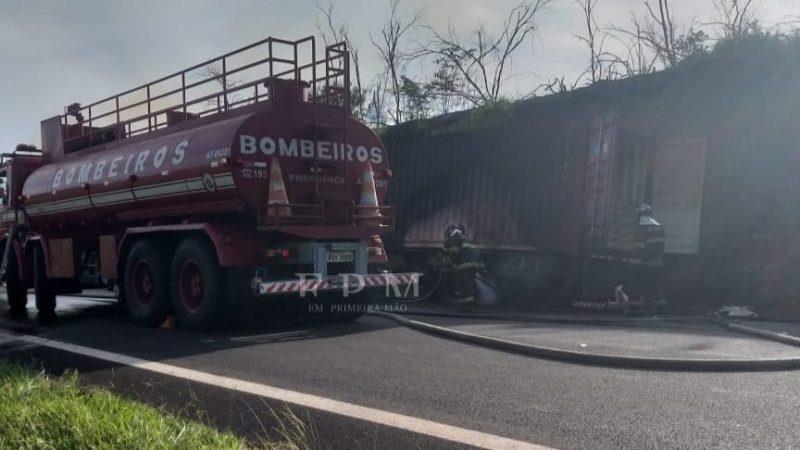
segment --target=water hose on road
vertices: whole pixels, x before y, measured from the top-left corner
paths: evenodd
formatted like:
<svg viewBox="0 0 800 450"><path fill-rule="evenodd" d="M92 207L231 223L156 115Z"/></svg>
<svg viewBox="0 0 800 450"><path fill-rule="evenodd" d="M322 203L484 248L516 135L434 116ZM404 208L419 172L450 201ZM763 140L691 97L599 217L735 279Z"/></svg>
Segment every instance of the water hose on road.
<svg viewBox="0 0 800 450"><path fill-rule="evenodd" d="M720 324L729 330L748 334L794 346L800 347L800 338L786 334L763 329L746 326L736 322L720 321Z"/></svg>
<svg viewBox="0 0 800 450"><path fill-rule="evenodd" d="M800 357L745 359L693 359L623 356L581 352L515 342L493 337L475 334L410 319L397 314L375 311L368 314L391 320L413 329L459 341L499 350L525 355L531 357L589 365L619 368L670 371L701 371L716 372L731 371L740 372L800 370Z"/></svg>
<svg viewBox="0 0 800 450"><path fill-rule="evenodd" d="M460 318L522 322L560 323L565 324L588 325L605 325L618 326L622 325L647 326L658 323L704 324L717 323L716 319L701 317L690 318L682 317L652 317L648 318L632 317L603 319L593 318L558 317L527 314L505 313L476 313L466 312L462 313L442 311L409 310L400 314L411 316L423 316L453 318Z"/></svg>
<svg viewBox="0 0 800 450"><path fill-rule="evenodd" d="M443 267L440 267L438 271L437 277L435 282L432 287L426 294L410 299L400 301L399 303L405 304L418 303L425 301L431 298L435 294L437 293L439 286L443 276Z"/></svg>
<svg viewBox="0 0 800 450"><path fill-rule="evenodd" d="M800 347L800 337L743 325L718 316L714 318L710 317L702 317L688 318L684 317L620 318L603 319L589 318L578 318L543 316L526 314L468 313L441 312L435 311L408 311L397 314L417 316L508 321L521 322L533 322L599 326L621 326L650 327L655 324L664 324L668 323L689 325L708 324L717 324L730 331L747 334L789 345Z"/></svg>

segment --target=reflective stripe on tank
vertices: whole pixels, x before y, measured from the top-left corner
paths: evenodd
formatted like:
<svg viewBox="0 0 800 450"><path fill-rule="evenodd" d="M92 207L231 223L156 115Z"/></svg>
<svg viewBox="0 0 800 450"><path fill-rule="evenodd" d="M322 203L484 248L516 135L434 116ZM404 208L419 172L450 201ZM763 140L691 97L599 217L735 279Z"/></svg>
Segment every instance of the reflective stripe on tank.
<svg viewBox="0 0 800 450"><path fill-rule="evenodd" d="M201 177L193 178L153 184L134 188L132 192L128 189L106 192L90 196L85 196L28 206L26 210L29 216L34 216L58 212L64 212L90 208L94 205L101 206L132 203L139 199L153 199L170 197L207 191ZM232 173L214 175L216 190L226 190L235 188Z"/></svg>
<svg viewBox="0 0 800 450"><path fill-rule="evenodd" d="M215 181L218 188L223 188L235 185L234 184L233 177L231 173L227 173L223 174L215 175Z"/></svg>
<svg viewBox="0 0 800 450"><path fill-rule="evenodd" d="M119 191L104 193L92 196L92 202L96 205L104 205L117 203L126 201L130 201L134 200L133 195L128 189L124 191Z"/></svg>

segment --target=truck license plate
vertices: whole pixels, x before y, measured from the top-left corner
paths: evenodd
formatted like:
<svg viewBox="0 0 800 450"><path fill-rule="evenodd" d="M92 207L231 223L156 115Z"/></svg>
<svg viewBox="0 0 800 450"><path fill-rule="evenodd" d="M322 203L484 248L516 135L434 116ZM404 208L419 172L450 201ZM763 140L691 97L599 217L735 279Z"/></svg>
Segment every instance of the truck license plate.
<svg viewBox="0 0 800 450"><path fill-rule="evenodd" d="M354 251L328 251L327 256L327 263L348 263L354 261Z"/></svg>

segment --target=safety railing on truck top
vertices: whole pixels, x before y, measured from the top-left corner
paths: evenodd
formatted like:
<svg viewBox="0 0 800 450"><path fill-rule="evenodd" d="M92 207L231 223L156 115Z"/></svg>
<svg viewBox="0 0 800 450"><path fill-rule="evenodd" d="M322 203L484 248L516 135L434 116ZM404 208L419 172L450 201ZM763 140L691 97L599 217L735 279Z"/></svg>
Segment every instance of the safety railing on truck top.
<svg viewBox="0 0 800 450"><path fill-rule="evenodd" d="M318 59L315 37L311 36L295 41L284 40L271 37L140 86L85 106L76 103L66 107L62 120L63 140L66 152L147 133L172 125L250 105L274 98L274 78L297 82L298 95L302 95L302 87L309 87L309 102L337 107L350 113L350 60L347 46L344 42L326 46L324 58Z"/></svg>

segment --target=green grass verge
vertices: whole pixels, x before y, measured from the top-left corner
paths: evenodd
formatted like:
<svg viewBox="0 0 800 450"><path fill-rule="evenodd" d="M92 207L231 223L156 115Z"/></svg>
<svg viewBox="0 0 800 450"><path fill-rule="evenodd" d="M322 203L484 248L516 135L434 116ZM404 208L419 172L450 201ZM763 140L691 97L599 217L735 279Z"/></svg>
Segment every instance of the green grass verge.
<svg viewBox="0 0 800 450"><path fill-rule="evenodd" d="M145 449L240 449L252 447L244 439L228 433L222 433L198 423L176 417L144 404L129 400L100 389L89 389L79 386L77 373L73 373L54 378L31 369L0 361L0 448L52 449L105 448ZM298 448L306 445L293 443L288 438L304 438L303 432L284 434L287 430L279 430L279 434L287 438L286 442L274 443L264 440L260 446L271 448Z"/></svg>

